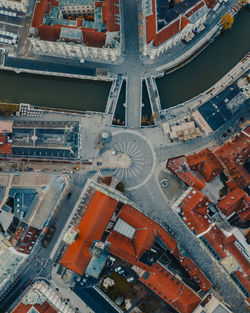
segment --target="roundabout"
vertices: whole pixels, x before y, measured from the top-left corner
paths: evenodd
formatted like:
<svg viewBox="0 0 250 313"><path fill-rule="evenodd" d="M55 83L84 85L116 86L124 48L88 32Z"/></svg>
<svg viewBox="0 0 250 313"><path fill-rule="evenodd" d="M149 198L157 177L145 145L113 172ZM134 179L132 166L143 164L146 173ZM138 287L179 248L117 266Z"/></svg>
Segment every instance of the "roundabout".
<svg viewBox="0 0 250 313"><path fill-rule="evenodd" d="M131 161L130 166L126 168L119 168L112 170L102 170L98 172L103 176L108 176L112 175L123 182L127 191L135 190L141 187L150 179L154 172L156 164L156 155L153 147L151 143L148 139L138 132L133 130L119 130L112 133L112 140L104 145L104 148L99 156L104 153L108 150L112 150L116 153L127 155Z"/></svg>

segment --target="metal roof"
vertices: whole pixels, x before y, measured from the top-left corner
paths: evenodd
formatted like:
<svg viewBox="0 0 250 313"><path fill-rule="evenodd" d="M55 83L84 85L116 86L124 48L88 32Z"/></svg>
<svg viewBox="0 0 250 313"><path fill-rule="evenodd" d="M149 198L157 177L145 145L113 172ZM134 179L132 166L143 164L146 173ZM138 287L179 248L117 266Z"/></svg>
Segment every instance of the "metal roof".
<svg viewBox="0 0 250 313"><path fill-rule="evenodd" d="M131 226L123 220L119 218L118 219L114 227L114 230L119 233L131 239L133 239L136 229Z"/></svg>

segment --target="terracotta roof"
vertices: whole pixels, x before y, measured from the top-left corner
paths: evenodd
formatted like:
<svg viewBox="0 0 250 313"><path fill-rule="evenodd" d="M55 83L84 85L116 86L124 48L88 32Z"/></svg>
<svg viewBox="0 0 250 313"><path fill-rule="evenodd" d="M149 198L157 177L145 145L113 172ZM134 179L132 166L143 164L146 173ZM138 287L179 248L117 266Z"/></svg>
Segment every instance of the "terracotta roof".
<svg viewBox="0 0 250 313"><path fill-rule="evenodd" d="M242 132L240 134L235 136L232 140L228 142L214 152L221 161L223 165L232 179L240 188L245 189L249 184L250 179L250 175L247 171L243 165L250 156L250 140L248 136ZM248 129L244 132L248 133Z"/></svg>
<svg viewBox="0 0 250 313"><path fill-rule="evenodd" d="M240 251L235 245L234 242L237 240L234 235L231 235L227 240L227 250L228 250L230 254L232 254L240 265L242 269L246 274L246 275L250 276L250 265L246 258L243 255Z"/></svg>
<svg viewBox="0 0 250 313"><path fill-rule="evenodd" d="M58 1L54 0L39 0L41 1L36 3L36 4L32 21L32 27L37 28L38 35L41 40L51 41L56 42L60 37L60 32L62 27L73 28L80 28L82 30L84 43L88 46L98 47L102 48L105 44L106 38L106 33L102 32L99 32L95 29L91 29L91 32L89 29L82 27L82 20L78 19L76 21L78 26L70 26L57 24L52 26L52 25L43 25L44 14L49 14L51 6L58 6ZM96 2L95 5L97 7L103 6L103 20L107 25L107 31L109 32L120 31L119 18L119 0L107 0L104 2Z"/></svg>
<svg viewBox="0 0 250 313"><path fill-rule="evenodd" d="M156 35L154 41L154 46L157 47L161 44L175 35L180 31L180 21L178 18L177 20L168 25L168 26L158 33Z"/></svg>
<svg viewBox="0 0 250 313"><path fill-rule="evenodd" d="M98 191L96 191L87 209L87 210L78 227L79 231L75 241L70 245L67 248L60 262L60 264L81 275L82 275L91 258L89 251L89 249L94 239L95 240L100 240L115 210L118 203L116 200Z"/></svg>
<svg viewBox="0 0 250 313"><path fill-rule="evenodd" d="M152 14L148 16L146 16L146 38L147 44L151 42L155 37L157 31L156 26L156 5L155 0L151 0L152 2Z"/></svg>
<svg viewBox="0 0 250 313"><path fill-rule="evenodd" d="M6 140L7 142L7 136L0 133L0 154L10 155L12 154L11 143L7 143Z"/></svg>
<svg viewBox="0 0 250 313"><path fill-rule="evenodd" d="M190 276L194 278L202 290L206 291L211 287L211 283L199 269L191 259L181 254L176 241L159 225L134 208L128 205L124 205L120 211L119 218L121 218L131 226L137 229L133 241L113 231L111 233L107 239L111 244L109 251L113 254L116 255L130 263L135 265L147 271L151 272L151 268L138 260L146 250L151 248L156 235L162 240L174 256L180 263L183 268L187 271Z"/></svg>
<svg viewBox="0 0 250 313"><path fill-rule="evenodd" d="M204 235L204 236L206 239L218 254L221 258L225 258L227 256L226 249L226 237L223 233L218 226L214 226L209 232Z"/></svg>
<svg viewBox="0 0 250 313"><path fill-rule="evenodd" d="M208 8L212 8L216 3L218 0L204 0Z"/></svg>
<svg viewBox="0 0 250 313"><path fill-rule="evenodd" d="M235 189L230 192L222 199L218 202L217 206L219 207L223 214L227 215L225 216L230 216L231 214L235 212L236 213L242 217L243 221L247 221L250 213L250 198L245 191L244 191L238 187L235 188Z"/></svg>
<svg viewBox="0 0 250 313"><path fill-rule="evenodd" d="M196 234L200 234L207 230L210 226L210 222L211 222L208 216L207 215L207 208L210 202L206 196L205 196L200 192L196 189L193 189L186 197L183 201L181 207L180 205L181 210L180 214L183 220L191 230L195 232Z"/></svg>
<svg viewBox="0 0 250 313"><path fill-rule="evenodd" d="M203 7L204 3L203 1L200 1L197 5L191 8L192 9L188 11L185 15L187 17L189 17L196 12L202 7Z"/></svg>
<svg viewBox="0 0 250 313"><path fill-rule="evenodd" d="M192 155L186 156L186 159L188 164L191 169L199 173L206 181L207 182L209 182L217 176L224 170L216 158L213 154L209 149L205 149L201 151Z"/></svg>
<svg viewBox="0 0 250 313"><path fill-rule="evenodd" d="M90 29L92 30L83 29L82 31L84 43L88 46L98 47L100 48L104 46L105 44L106 38L106 34L102 32L97 32L96 30Z"/></svg>
<svg viewBox="0 0 250 313"><path fill-rule="evenodd" d="M51 41L56 41L60 38L61 26L62 25L56 26L57 25L52 26L46 25L40 25L37 29L39 38L42 40Z"/></svg>
<svg viewBox="0 0 250 313"><path fill-rule="evenodd" d="M246 289L250 294L250 283L249 274L248 276L241 272L241 271L238 271L234 272L234 274L245 288L246 288Z"/></svg>
<svg viewBox="0 0 250 313"><path fill-rule="evenodd" d="M190 168L187 162L187 160L185 156L181 156L179 157L175 157L168 160L166 166L171 172L181 178L184 182L193 187L194 187L199 190L203 189L205 187L206 183L205 179L198 172L190 170Z"/></svg>
<svg viewBox="0 0 250 313"><path fill-rule="evenodd" d="M153 14L146 17L146 38L147 44L151 42L155 37L156 31L156 18L155 14Z"/></svg>
<svg viewBox="0 0 250 313"><path fill-rule="evenodd" d="M177 244L173 238L164 230L156 223L137 210L132 207L124 204L119 214L119 218L120 218L136 229L136 231L133 240L131 240L120 234L112 230L107 240L111 243L110 251L114 254L118 255L134 265L139 259L146 251L146 250L150 249L154 241L156 233L163 241L168 247L170 251L172 251L177 248Z"/></svg>
<svg viewBox="0 0 250 313"><path fill-rule="evenodd" d="M104 15L103 20L107 25L107 30L108 32L112 32L119 31L120 29L120 23L119 16L120 18L119 5L119 0L105 0L105 3L103 7L103 11Z"/></svg>
<svg viewBox="0 0 250 313"><path fill-rule="evenodd" d="M149 277L146 279L141 275L140 279L143 283L155 293L161 297L164 301L168 303L175 308L178 312L183 313L191 313L197 307L201 300L194 292L172 275L166 270L162 267L157 264L152 267Z"/></svg>
<svg viewBox="0 0 250 313"><path fill-rule="evenodd" d="M33 307L40 313L57 313L57 312L48 302L44 302L42 305L36 304ZM23 304L23 302L20 302L18 306L11 312L14 313L27 313L32 307L33 306L29 304L27 305Z"/></svg>
<svg viewBox="0 0 250 313"><path fill-rule="evenodd" d="M181 32L190 22L184 15L183 17L182 15L180 24L181 26Z"/></svg>

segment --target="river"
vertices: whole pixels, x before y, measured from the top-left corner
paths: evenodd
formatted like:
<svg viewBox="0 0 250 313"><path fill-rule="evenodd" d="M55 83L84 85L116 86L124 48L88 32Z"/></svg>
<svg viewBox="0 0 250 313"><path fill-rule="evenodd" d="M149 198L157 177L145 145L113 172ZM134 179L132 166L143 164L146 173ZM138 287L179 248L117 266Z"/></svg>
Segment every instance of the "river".
<svg viewBox="0 0 250 313"><path fill-rule="evenodd" d="M249 52L250 44L250 10L243 9L236 18L232 28L229 30L224 32L208 47L194 59L186 65L178 70L161 78L156 80L161 101L161 105L163 109L176 105L192 98L207 89L221 78Z"/></svg>
<svg viewBox="0 0 250 313"><path fill-rule="evenodd" d="M224 75L249 51L250 35L250 16L249 9L244 9L237 17L231 30L223 33L214 42L192 61L180 69L157 80L162 107L164 109L185 101L195 96L208 88ZM111 83L105 82L63 78L58 78L50 76L23 74L25 73L17 74L13 72L0 71L0 101L19 103L22 102L40 106L77 110L83 111L87 110L104 112ZM150 112L143 112L149 114L150 117Z"/></svg>

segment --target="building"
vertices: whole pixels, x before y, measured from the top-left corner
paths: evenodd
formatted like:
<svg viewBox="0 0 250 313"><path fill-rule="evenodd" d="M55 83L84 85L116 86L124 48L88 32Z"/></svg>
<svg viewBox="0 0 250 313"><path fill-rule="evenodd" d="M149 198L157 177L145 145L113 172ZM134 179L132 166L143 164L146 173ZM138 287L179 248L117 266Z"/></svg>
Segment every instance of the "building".
<svg viewBox="0 0 250 313"><path fill-rule="evenodd" d="M250 127L248 127L222 146L211 151L206 149L189 156L182 156L168 160L166 165L169 170L180 178L190 186L178 200L174 203L174 207L178 210L179 215L183 221L196 236L200 238L214 256L223 266L249 301L250 289L249 279L250 269L249 261L250 253L249 246L244 235L244 230L249 227L250 208L249 189L249 172L248 168L249 150L249 135ZM211 201L211 193L207 191L213 182L219 196L219 200L215 203ZM216 181L219 177L220 184ZM223 173L221 177L219 175Z"/></svg>
<svg viewBox="0 0 250 313"><path fill-rule="evenodd" d="M10 313L66 313L64 312L70 313L74 313L75 311L70 305L65 303L61 301L60 297L48 284L43 281L39 281L32 284L30 288L24 295L20 301L16 306Z"/></svg>
<svg viewBox="0 0 250 313"><path fill-rule="evenodd" d="M144 55L154 58L182 40L189 42L195 35L195 34L200 32L205 28L204 24L210 11L216 3L216 0L194 0L174 1L168 2L161 0L146 0L144 3L143 8L145 28L145 38Z"/></svg>
<svg viewBox="0 0 250 313"><path fill-rule="evenodd" d="M1 121L2 131L0 134L0 153L3 157L12 154L13 157L54 159L52 158L61 159L77 159L79 156L79 122L68 122L62 121L54 122L50 121L46 122L40 121L15 121L9 125L8 128L5 127L6 123Z"/></svg>
<svg viewBox="0 0 250 313"><path fill-rule="evenodd" d="M0 225L3 225L1 230L8 241L17 251L24 254L28 254L31 252L37 241L41 232L45 230L55 211L66 186L65 178L57 175L37 174L24 173L11 180L12 181L9 186L5 189L3 198L0 205ZM29 184L33 184L33 188L28 188ZM23 184L26 179L26 185ZM31 177L31 176L33 176L33 182ZM41 181L43 185L40 185Z"/></svg>
<svg viewBox="0 0 250 313"><path fill-rule="evenodd" d="M28 1L26 0L0 0L0 6L1 8L13 11L22 12L26 13Z"/></svg>
<svg viewBox="0 0 250 313"><path fill-rule="evenodd" d="M114 61L121 54L120 35L120 7L119 0L103 0L99 1L91 0L76 0L72 1L66 0L40 0L36 5L30 30L30 40L33 47L34 53L39 54L64 57L80 59L89 58L94 58Z"/></svg>
<svg viewBox="0 0 250 313"><path fill-rule="evenodd" d="M169 234L166 230L130 205L119 201L111 196L99 191L94 191L89 204L78 225L78 232L73 241L69 239L67 247L60 262L63 267L81 276L83 275L97 278L102 270L109 254L116 256L140 270L140 281L180 313L191 312L196 308L201 301L200 297L190 286L190 279L195 286L196 284L198 290L206 291L210 289L211 283L199 269L190 258L181 253L177 243ZM164 259L165 254L174 259L173 263L182 268L186 273L188 277L182 279L176 276L168 267L169 259ZM68 230L72 233L72 229ZM68 238L73 236L65 236Z"/></svg>

